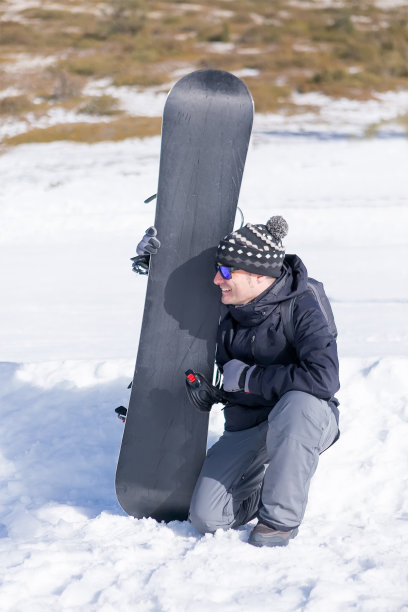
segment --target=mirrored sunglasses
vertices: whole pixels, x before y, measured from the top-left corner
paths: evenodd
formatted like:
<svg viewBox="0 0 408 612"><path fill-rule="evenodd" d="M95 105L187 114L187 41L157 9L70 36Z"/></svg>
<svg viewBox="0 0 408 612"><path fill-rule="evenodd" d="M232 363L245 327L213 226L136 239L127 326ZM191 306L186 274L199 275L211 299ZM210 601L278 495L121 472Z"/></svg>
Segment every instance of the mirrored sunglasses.
<svg viewBox="0 0 408 612"><path fill-rule="evenodd" d="M232 272L237 268L229 267L231 266L220 265L216 263L215 268L216 272L220 272L221 276L226 280L230 280L232 277Z"/></svg>

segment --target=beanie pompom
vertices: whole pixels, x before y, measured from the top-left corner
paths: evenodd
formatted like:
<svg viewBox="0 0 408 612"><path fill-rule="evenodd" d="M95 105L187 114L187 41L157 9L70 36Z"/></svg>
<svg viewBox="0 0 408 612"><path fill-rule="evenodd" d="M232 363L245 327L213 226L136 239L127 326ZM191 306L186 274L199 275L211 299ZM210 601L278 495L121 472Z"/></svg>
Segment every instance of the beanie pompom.
<svg viewBox="0 0 408 612"><path fill-rule="evenodd" d="M281 216L273 216L267 221L266 225L268 232L277 240L281 241L287 235L288 231L288 225L285 219Z"/></svg>

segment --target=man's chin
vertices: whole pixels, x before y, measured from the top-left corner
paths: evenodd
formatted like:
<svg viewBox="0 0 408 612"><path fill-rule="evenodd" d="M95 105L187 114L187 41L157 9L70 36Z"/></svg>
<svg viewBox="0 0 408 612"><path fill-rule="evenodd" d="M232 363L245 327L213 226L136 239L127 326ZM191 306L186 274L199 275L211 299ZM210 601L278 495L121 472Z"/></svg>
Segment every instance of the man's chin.
<svg viewBox="0 0 408 612"><path fill-rule="evenodd" d="M230 301L233 299L231 295L231 293L227 292L221 294L221 302L224 304L229 304L233 303Z"/></svg>

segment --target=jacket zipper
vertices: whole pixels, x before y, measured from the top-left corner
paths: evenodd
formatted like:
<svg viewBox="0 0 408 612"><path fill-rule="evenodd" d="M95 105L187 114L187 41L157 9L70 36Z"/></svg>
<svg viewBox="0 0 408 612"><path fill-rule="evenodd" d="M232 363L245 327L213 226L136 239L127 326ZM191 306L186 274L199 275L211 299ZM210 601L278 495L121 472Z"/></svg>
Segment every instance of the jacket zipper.
<svg viewBox="0 0 408 612"><path fill-rule="evenodd" d="M256 336L254 333L251 338L251 353L253 357L254 358L255 358L254 349L255 342L256 338Z"/></svg>

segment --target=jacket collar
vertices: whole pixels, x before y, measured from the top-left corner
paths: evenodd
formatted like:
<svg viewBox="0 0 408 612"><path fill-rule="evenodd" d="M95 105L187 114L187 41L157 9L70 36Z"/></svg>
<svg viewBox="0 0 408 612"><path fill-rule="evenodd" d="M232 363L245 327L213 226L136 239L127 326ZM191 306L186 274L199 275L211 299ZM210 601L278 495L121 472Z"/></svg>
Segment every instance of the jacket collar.
<svg viewBox="0 0 408 612"><path fill-rule="evenodd" d="M307 271L301 260L295 255L287 255L285 259L280 277L269 287L252 301L248 304L239 306L229 306L227 307L233 319L243 326L248 327L257 325L261 323L278 307L279 303L303 292L307 287Z"/></svg>
<svg viewBox="0 0 408 612"><path fill-rule="evenodd" d="M277 306L278 302L277 297L284 287L287 281L288 274L288 270L283 270L281 276L269 287L252 301L248 304L228 307L230 313L234 320L244 326L252 326L257 325L264 321Z"/></svg>

